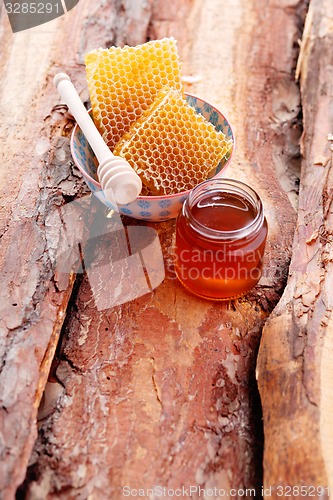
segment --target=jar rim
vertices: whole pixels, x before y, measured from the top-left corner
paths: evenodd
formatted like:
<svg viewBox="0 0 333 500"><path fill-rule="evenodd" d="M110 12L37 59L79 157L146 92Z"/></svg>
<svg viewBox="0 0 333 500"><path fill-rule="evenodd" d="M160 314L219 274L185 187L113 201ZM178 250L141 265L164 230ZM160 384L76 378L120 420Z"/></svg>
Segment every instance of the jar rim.
<svg viewBox="0 0 333 500"><path fill-rule="evenodd" d="M192 228L202 236L211 238L216 240L231 241L240 239L256 233L261 227L264 220L263 207L261 199L254 189L241 181L228 178L213 178L206 180L199 184L191 190L188 197L183 205L183 213L189 220ZM252 221L239 229L225 231L211 228L198 220L190 210L199 199L205 197L210 192L226 192L241 195L251 204L255 211L256 215Z"/></svg>

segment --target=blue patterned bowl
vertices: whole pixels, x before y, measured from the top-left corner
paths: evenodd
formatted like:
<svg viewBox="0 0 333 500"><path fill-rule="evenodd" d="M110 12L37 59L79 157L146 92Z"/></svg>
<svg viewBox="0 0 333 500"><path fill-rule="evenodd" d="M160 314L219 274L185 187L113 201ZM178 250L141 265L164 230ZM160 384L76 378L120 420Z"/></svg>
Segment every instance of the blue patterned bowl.
<svg viewBox="0 0 333 500"><path fill-rule="evenodd" d="M182 205L190 191L184 191L176 194L161 196L140 196L134 201L125 205L119 205L118 209L121 214L137 219L157 222L177 217ZM80 128L76 125L72 133L71 146L71 152L75 163L83 175L85 181L90 189L100 200L103 203L111 209L117 209L106 198L97 179L97 169L98 163L92 150ZM198 97L187 95L186 98L189 104L205 117L209 121L215 126L217 130L222 130L227 137L233 141L233 150L235 145L233 133L230 125L226 118L214 107ZM230 161L232 153L229 156L221 161L210 177L223 177L225 174L226 167Z"/></svg>

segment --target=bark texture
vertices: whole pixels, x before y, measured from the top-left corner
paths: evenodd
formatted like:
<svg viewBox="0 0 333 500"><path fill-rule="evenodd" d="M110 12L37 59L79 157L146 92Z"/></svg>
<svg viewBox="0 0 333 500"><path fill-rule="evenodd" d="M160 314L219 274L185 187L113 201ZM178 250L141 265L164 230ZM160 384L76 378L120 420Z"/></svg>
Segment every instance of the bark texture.
<svg viewBox="0 0 333 500"><path fill-rule="evenodd" d="M47 50L54 50L55 35L51 32L41 36L42 32L11 34L7 17L3 15L1 36L2 56L2 84L0 94L2 113L1 134L1 237L0 260L1 271L0 356L0 484L1 498L12 498L18 486L25 476L27 465L37 433L36 423L37 411L46 382L74 281L74 275L70 273L63 282L59 283L54 275L48 251L53 244L57 245L57 233L60 227L54 227L53 242L46 239L45 222L47 215L69 199L83 191L83 183L71 161L67 135L71 121L63 108L55 108L56 99L50 85L45 63L40 67L41 60L46 56L44 49L37 47L41 40L50 45ZM50 134L51 127L55 133Z"/></svg>
<svg viewBox="0 0 333 500"><path fill-rule="evenodd" d="M82 1L64 17L38 28L12 35L7 18L2 14L0 35L2 48L0 100L4 118L0 131L2 145L1 267L3 273L0 351L0 489L3 500L12 499L24 478L30 457L28 475L18 494L28 499L75 498L122 498L122 486L147 488L159 484L172 488L190 485L227 489L261 487L261 409L255 381L255 364L263 324L278 301L285 284L295 223L295 196L298 154L300 96L293 78L297 40L305 3L293 0L217 2L212 0L162 1ZM224 304L209 303L189 295L175 280L172 251L174 221L152 226L158 231L166 262L166 281L153 292L121 306L99 311L87 277L78 277L69 307L74 278L73 273L59 277L52 268L52 252L60 245L61 222L50 225L50 214L86 191L71 161L68 136L73 123L52 88L52 76L59 71L68 72L80 91L83 102L88 100L83 62L85 51L101 46L136 44L169 34L178 39L184 74L195 76L197 82L186 89L213 103L230 118L237 138L237 149L228 173L246 181L258 191L263 199L270 227L265 270L261 284L244 299ZM96 243L96 259L108 255L111 242L109 234ZM39 406L38 441L36 414ZM79 214L70 223L77 225ZM293 167L291 176L286 165Z"/></svg>
<svg viewBox="0 0 333 500"><path fill-rule="evenodd" d="M258 361L258 381L263 406L265 437L265 482L267 486L282 485L299 485L332 486L333 479L332 384L332 364L331 360L333 344L332 295L333 272L332 261L333 187L332 164L333 97L332 10L331 2L312 0L307 17L298 67L300 73L304 123L302 146L303 157L297 228L293 246L293 255L287 287L280 302L265 326ZM322 498L326 498L328 494L326 489Z"/></svg>

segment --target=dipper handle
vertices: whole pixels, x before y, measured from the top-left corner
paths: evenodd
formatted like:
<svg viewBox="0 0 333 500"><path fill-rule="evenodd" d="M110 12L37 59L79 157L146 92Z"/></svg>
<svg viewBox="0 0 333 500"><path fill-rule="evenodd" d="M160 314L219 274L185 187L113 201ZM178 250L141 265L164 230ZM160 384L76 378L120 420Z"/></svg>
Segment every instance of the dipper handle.
<svg viewBox="0 0 333 500"><path fill-rule="evenodd" d="M103 139L84 106L69 76L64 73L59 73L54 78L54 84L63 100L67 105L94 152L99 162L99 167L97 172L103 190L107 198L114 201L113 195L117 203L124 204L132 202L140 194L142 187L142 183L140 178L128 163L127 161L120 157L113 155L109 148Z"/></svg>

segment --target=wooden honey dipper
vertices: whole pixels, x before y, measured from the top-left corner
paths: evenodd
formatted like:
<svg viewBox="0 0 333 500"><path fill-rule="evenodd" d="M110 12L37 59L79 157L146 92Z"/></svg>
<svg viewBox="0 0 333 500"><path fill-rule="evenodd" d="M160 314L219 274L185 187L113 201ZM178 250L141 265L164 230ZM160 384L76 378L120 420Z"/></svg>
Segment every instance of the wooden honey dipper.
<svg viewBox="0 0 333 500"><path fill-rule="evenodd" d="M142 188L142 183L140 178L126 160L118 156L113 155L109 148L103 139L84 106L69 76L64 73L59 73L54 78L54 84L81 129L94 152L99 164L97 171L97 175L102 188L107 199L118 204L126 204L135 200L140 193Z"/></svg>

